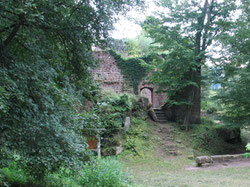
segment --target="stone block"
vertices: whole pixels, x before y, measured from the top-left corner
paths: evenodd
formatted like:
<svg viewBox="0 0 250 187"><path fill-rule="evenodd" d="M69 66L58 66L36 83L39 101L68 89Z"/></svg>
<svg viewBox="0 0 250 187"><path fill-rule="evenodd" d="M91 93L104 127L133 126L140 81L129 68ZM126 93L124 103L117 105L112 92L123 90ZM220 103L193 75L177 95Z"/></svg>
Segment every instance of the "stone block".
<svg viewBox="0 0 250 187"><path fill-rule="evenodd" d="M117 148L116 146L116 155L118 155L122 153L124 149L122 146L118 146Z"/></svg>
<svg viewBox="0 0 250 187"><path fill-rule="evenodd" d="M128 131L130 127L131 121L130 122L130 117L126 117L125 119L124 126L125 131Z"/></svg>
<svg viewBox="0 0 250 187"><path fill-rule="evenodd" d="M220 162L224 160L223 156L219 155L214 155L216 156L211 156L211 157L213 160L214 161Z"/></svg>
<svg viewBox="0 0 250 187"><path fill-rule="evenodd" d="M198 166L201 166L206 163L213 163L213 159L209 156L201 156L196 158L196 162Z"/></svg>
<svg viewBox="0 0 250 187"><path fill-rule="evenodd" d="M212 163L205 163L200 166L202 167L208 167L212 166Z"/></svg>

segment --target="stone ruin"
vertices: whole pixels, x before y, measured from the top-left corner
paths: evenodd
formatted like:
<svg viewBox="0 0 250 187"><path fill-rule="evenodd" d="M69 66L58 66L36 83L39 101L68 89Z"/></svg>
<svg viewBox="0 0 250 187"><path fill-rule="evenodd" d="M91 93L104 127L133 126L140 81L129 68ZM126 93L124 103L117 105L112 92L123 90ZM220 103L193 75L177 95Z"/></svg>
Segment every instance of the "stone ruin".
<svg viewBox="0 0 250 187"><path fill-rule="evenodd" d="M106 90L110 90L115 92L119 94L124 93L134 93L138 91L138 94L143 97L146 97L153 108L160 108L164 103L166 96L162 94L158 94L156 93L157 89L153 84L149 84L145 79L141 81L139 85L138 86L138 90L134 91L132 84L122 73L114 57L107 52L105 51L99 50L94 52L94 56L95 60L97 60L99 64L99 67L95 69L90 70L93 76L95 81L99 82L101 87ZM150 74L146 75L149 76Z"/></svg>
<svg viewBox="0 0 250 187"><path fill-rule="evenodd" d="M95 81L99 82L101 87L106 90L111 90L119 94L125 92L126 82L123 75L122 75L121 71L118 66L113 56L109 55L109 53L104 51L96 51L95 50L94 55L95 60L97 60L99 64L99 67L96 69L92 69L91 72L93 76Z"/></svg>

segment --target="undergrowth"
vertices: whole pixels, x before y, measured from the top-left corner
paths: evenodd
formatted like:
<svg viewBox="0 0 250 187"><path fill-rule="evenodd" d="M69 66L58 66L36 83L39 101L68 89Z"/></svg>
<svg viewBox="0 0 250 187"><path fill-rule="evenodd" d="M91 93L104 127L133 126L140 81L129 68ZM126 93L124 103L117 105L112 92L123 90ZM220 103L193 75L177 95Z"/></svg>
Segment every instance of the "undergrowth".
<svg viewBox="0 0 250 187"><path fill-rule="evenodd" d="M145 121L147 120L142 118L136 117L138 118L133 117L131 121L131 127L128 131L125 136L125 150L123 154L121 155L124 157L131 157L131 158L135 157L139 157L144 158L149 156L152 151L155 147L155 138L152 132L155 128L152 123Z"/></svg>
<svg viewBox="0 0 250 187"><path fill-rule="evenodd" d="M241 153L243 150L243 148L240 137L240 129L234 128L229 128L222 124L215 123L214 121L207 118L202 118L202 123L198 125L193 125L192 128L189 132L182 132L186 138L190 143L190 147L191 145L194 150L194 155L197 156L204 154L212 155L215 154L220 154ZM236 136L231 140L229 140L230 136ZM239 136L237 136L238 132Z"/></svg>
<svg viewBox="0 0 250 187"><path fill-rule="evenodd" d="M74 172L68 168L62 167L56 172L48 172L42 180L39 180L32 177L31 173L28 172L22 167L15 162L13 162L6 167L0 169L0 186L6 187L13 186L26 187L30 186L53 187L60 187L64 186L77 187L83 186L90 187L98 186L99 187L110 187L131 186L131 178L128 173L129 172L124 171L122 163L117 160L113 158L108 158L104 159L99 159L88 162L85 163L78 172Z"/></svg>

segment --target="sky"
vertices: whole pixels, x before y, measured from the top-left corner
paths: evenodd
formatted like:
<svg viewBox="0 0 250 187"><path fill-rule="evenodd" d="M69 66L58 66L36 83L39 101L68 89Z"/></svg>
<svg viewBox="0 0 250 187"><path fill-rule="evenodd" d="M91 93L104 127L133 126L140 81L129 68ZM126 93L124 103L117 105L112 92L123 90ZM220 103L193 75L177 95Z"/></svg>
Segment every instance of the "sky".
<svg viewBox="0 0 250 187"><path fill-rule="evenodd" d="M142 29L139 24L139 22L141 22L145 20L147 16L149 16L153 14L153 13L157 8L157 7L153 2L153 0L146 0L146 4L147 8L143 11L144 12L136 10L132 9L132 10L128 12L126 17L122 16L119 16L120 20L116 23L114 25L115 29L112 33L112 37L116 39L129 38L131 39L136 37L137 36L141 34Z"/></svg>
<svg viewBox="0 0 250 187"><path fill-rule="evenodd" d="M154 15L154 12L157 10L162 10L160 7L155 5L154 0L145 0L147 8L142 12L132 9L132 10L128 12L126 17L122 16L119 16L120 20L114 24L115 29L111 34L113 38L118 39L128 38L132 39L137 37L141 33L142 29L139 24L139 22L141 22L145 20L147 16ZM219 2L223 2L225 0L216 0ZM239 0L236 0L236 3L239 4Z"/></svg>

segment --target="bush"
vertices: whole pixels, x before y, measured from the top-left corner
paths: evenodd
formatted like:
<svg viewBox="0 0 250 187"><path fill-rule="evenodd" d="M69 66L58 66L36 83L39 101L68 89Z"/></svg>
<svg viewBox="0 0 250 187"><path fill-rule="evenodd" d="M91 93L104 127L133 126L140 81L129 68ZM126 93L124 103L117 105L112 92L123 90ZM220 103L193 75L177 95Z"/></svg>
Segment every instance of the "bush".
<svg viewBox="0 0 250 187"><path fill-rule="evenodd" d="M86 162L78 172L75 172L69 168L61 167L58 171L53 173L48 171L44 178L40 179L34 178L23 168L19 166L16 161L10 162L9 166L4 168L0 169L0 186L20 186L18 187L27 186L35 186L58 187L78 187L83 186L88 187L92 187L96 186L101 187L109 187L130 186L130 178L127 172L123 172L123 165L118 161L113 158L107 158L105 159L99 159L87 162Z"/></svg>
<svg viewBox="0 0 250 187"><path fill-rule="evenodd" d="M246 146L246 151L250 151L250 144L249 142ZM250 158L250 153L248 153L250 152L246 153L243 155L247 158Z"/></svg>
<svg viewBox="0 0 250 187"><path fill-rule="evenodd" d="M82 170L80 171L79 184L83 186L90 187L96 186L103 187L117 187L122 186L129 185L130 181L127 173L122 171L123 167L121 163L118 161L112 158L109 158L105 159L99 159L94 162L92 162L85 164Z"/></svg>
<svg viewBox="0 0 250 187"><path fill-rule="evenodd" d="M76 178L73 174L72 170L71 170L68 168L61 167L59 171L55 173L49 173L45 176L44 180L45 182L47 187L64 187L62 186L75 187L80 186Z"/></svg>
<svg viewBox="0 0 250 187"><path fill-rule="evenodd" d="M218 110L214 107L209 107L208 109L207 107L207 112L208 114L212 114L216 112Z"/></svg>
<svg viewBox="0 0 250 187"><path fill-rule="evenodd" d="M202 118L202 123L199 125L193 126L192 133L194 134L190 135L195 139L193 139L194 149L201 151L206 153L204 154L225 154L238 153L242 152L242 146L238 144L241 141L240 136L240 131L241 130L236 127L229 127L225 125L221 124L214 123L214 121L206 118Z"/></svg>
<svg viewBox="0 0 250 187"><path fill-rule="evenodd" d="M131 127L127 132L125 136L126 140L125 146L126 152L125 150L125 154L128 154L131 158L132 154L134 156L138 156L143 157L148 156L145 154L145 150L149 150L152 149L152 143L148 135L149 133L152 129L146 121L140 118L131 117Z"/></svg>
<svg viewBox="0 0 250 187"><path fill-rule="evenodd" d="M132 108L132 103L129 96L126 94L119 95L113 92L110 92L104 91L101 96L101 97L98 101L97 106L93 109L98 117L99 115L99 120L101 121L102 127L106 129L105 135L106 134L111 134L116 132L123 127L122 126L125 117L128 115Z"/></svg>
<svg viewBox="0 0 250 187"><path fill-rule="evenodd" d="M65 76L61 79L63 86L61 86L52 78L57 76L54 69L44 62L43 65L36 63L32 64L17 62L12 64L7 68L0 69L0 138L0 158L12 156L7 154L15 151L27 160L28 166L32 173L39 178L43 177L47 170L55 171L63 163L76 168L83 159L86 152L86 145L81 133L82 124L76 121L78 116L77 103L81 103L85 97L81 96L80 88L75 89L75 85L69 82L69 77ZM8 153L3 155L2 152ZM1 110L2 106L5 110ZM2 105L1 103L6 103Z"/></svg>
<svg viewBox="0 0 250 187"><path fill-rule="evenodd" d="M11 162L10 162L8 166L0 169L0 186L26 186L31 185L34 181L34 179L29 175L27 171L25 171L23 167L18 166L17 162L13 161Z"/></svg>

